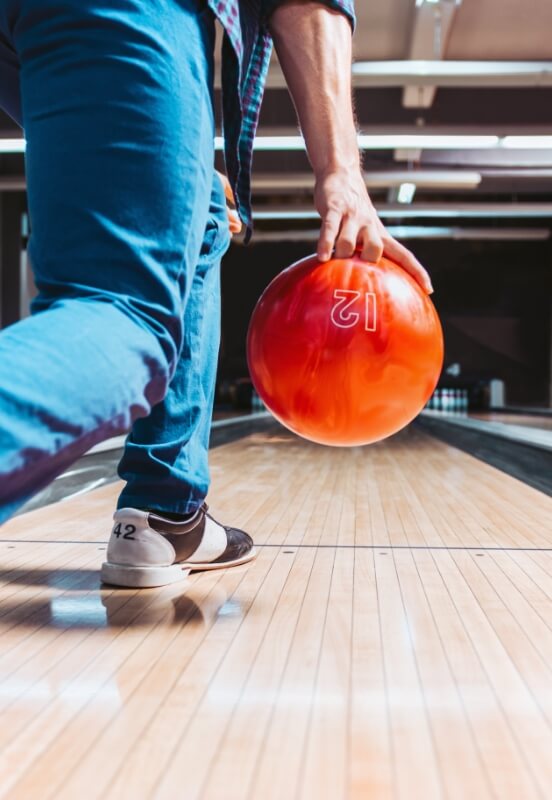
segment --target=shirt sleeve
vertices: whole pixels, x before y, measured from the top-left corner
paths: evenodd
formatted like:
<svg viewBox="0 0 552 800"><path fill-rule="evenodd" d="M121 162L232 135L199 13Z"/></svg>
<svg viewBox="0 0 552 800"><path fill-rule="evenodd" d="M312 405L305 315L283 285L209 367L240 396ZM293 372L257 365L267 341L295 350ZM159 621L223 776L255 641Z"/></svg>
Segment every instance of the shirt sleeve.
<svg viewBox="0 0 552 800"><path fill-rule="evenodd" d="M355 10L355 0L317 0L318 3L338 12L345 14L348 18L354 31L356 23ZM284 4L287 0L261 0L262 12L263 21L267 22L271 15L279 6Z"/></svg>

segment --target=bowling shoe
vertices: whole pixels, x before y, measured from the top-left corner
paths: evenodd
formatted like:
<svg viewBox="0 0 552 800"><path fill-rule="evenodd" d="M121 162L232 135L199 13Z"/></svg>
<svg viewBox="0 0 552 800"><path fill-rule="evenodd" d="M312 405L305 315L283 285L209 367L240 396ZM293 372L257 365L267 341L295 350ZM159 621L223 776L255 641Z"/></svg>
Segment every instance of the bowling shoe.
<svg viewBox="0 0 552 800"><path fill-rule="evenodd" d="M205 503L191 516L179 519L170 519L161 512L148 509L122 508L114 512L114 523L107 550L107 559L102 566L101 575L103 582L114 585L137 588L157 587L184 580L191 571L219 569L243 564L255 558L256 554L251 537L243 531L222 525L212 518Z"/></svg>

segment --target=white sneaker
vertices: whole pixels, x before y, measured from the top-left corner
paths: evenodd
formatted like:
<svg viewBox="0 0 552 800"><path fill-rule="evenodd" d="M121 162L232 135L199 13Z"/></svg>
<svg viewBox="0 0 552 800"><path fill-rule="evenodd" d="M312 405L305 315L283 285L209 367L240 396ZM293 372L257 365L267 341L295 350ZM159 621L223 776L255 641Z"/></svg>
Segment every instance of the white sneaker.
<svg viewBox="0 0 552 800"><path fill-rule="evenodd" d="M204 503L192 517L183 521L174 521L164 517L162 513L133 508L121 508L113 514L114 523L107 550L107 560L102 564L101 573L102 581L109 584L135 588L145 588L162 586L186 579L190 571L217 569L240 565L253 560L256 556L251 537L242 530L221 525L208 514L208 506Z"/></svg>

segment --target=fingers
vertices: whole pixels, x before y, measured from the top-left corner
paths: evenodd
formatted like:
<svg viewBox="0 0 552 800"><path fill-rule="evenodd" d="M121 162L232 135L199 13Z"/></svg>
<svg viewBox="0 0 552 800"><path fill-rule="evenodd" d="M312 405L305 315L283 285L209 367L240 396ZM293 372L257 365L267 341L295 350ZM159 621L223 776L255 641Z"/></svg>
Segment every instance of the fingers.
<svg viewBox="0 0 552 800"><path fill-rule="evenodd" d="M349 258L355 253L358 237L358 225L355 221L348 218L344 218L336 243L335 252L336 258Z"/></svg>
<svg viewBox="0 0 552 800"><path fill-rule="evenodd" d="M242 228L242 223L238 214L236 211L229 209L227 211L229 223L229 228L232 235L241 233Z"/></svg>
<svg viewBox="0 0 552 800"><path fill-rule="evenodd" d="M329 212L323 223L318 246L317 254L320 261L326 261L330 258L335 246L335 258L349 258L359 249L362 260L375 263L380 259L383 253L383 242L376 226L369 224L359 227L358 221L343 216L337 212Z"/></svg>
<svg viewBox="0 0 552 800"><path fill-rule="evenodd" d="M362 260L373 263L377 263L383 255L383 242L381 237L375 226L367 225L361 230L359 238L362 247L361 252L361 256Z"/></svg>
<svg viewBox="0 0 552 800"><path fill-rule="evenodd" d="M428 273L412 253L405 247L386 233L385 228L380 224L368 222L359 228L358 221L347 217L336 211L329 211L323 222L318 245L317 256L320 261L326 261L330 259L335 247L335 258L350 258L357 250L362 260L372 263L377 263L384 254L398 264L415 279L427 294L432 294L434 290Z"/></svg>
<svg viewBox="0 0 552 800"><path fill-rule="evenodd" d="M397 263L415 279L426 292L428 295L434 292L429 274L415 257L408 249L391 237L384 237L384 254Z"/></svg>
<svg viewBox="0 0 552 800"><path fill-rule="evenodd" d="M335 249L335 258L350 258L356 251L365 262L377 263L383 255L386 255L411 275L428 294L434 293L429 275L421 264L408 249L391 237L380 220L367 192L362 173L355 167L352 172L347 170L339 170L318 175L315 187L315 205L322 218L322 223L317 250L319 261L328 261Z"/></svg>
<svg viewBox="0 0 552 800"><path fill-rule="evenodd" d="M229 208L227 210L229 228L231 235L238 234L242 231L242 223L238 213L234 210ZM226 175L216 171L224 190L226 200L230 203L234 204L234 195L229 181Z"/></svg>
<svg viewBox="0 0 552 800"><path fill-rule="evenodd" d="M331 257L339 231L341 220L341 215L338 211L330 210L326 215L323 220L317 250L317 256L320 261L328 261Z"/></svg>

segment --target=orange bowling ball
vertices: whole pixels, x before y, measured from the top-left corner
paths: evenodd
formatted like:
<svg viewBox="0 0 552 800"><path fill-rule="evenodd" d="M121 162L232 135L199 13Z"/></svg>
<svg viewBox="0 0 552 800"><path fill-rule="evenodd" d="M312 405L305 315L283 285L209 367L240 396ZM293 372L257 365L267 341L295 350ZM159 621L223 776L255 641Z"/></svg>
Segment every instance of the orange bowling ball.
<svg viewBox="0 0 552 800"><path fill-rule="evenodd" d="M335 259L322 263L314 256L303 259L282 272L270 284L259 299L250 323L247 341L248 362L254 386L267 407L280 422L292 431L314 442L337 446L363 445L383 439L399 431L417 416L433 392L442 369L444 348L441 325L433 303L411 276L390 260L383 258L376 264L364 262L356 255L349 259Z"/></svg>

